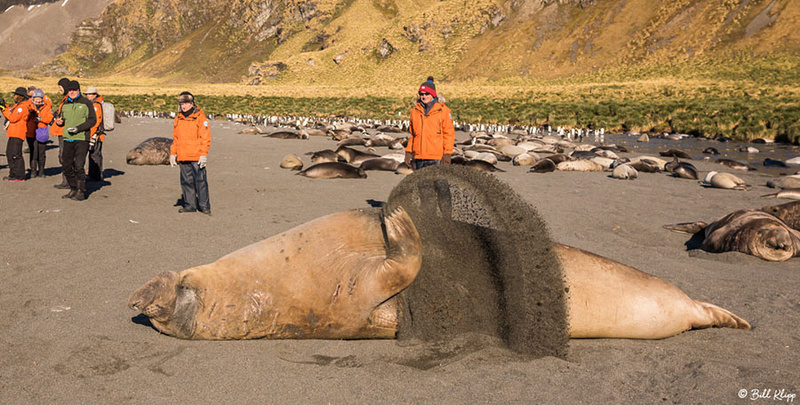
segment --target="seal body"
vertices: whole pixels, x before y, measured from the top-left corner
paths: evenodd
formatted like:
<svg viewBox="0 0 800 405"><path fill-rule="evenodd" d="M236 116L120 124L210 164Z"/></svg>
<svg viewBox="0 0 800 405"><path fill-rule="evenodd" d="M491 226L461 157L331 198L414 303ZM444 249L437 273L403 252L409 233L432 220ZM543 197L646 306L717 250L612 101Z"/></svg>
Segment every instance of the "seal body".
<svg viewBox="0 0 800 405"><path fill-rule="evenodd" d="M325 162L313 165L298 173L306 177L315 178L323 178L327 179L338 178L367 178L366 172L363 169L339 162Z"/></svg>
<svg viewBox="0 0 800 405"><path fill-rule="evenodd" d="M672 336L688 330L712 327L728 327L740 329L750 329L750 325L743 319L722 308L712 304L693 300L672 284L631 267L570 246L555 243L554 248L564 270L568 292L569 337L574 338L618 338L657 339Z"/></svg>
<svg viewBox="0 0 800 405"><path fill-rule="evenodd" d="M161 137L153 137L145 140L129 151L126 157L127 164L134 165L164 165L169 164L170 147L172 143L172 139Z"/></svg>
<svg viewBox="0 0 800 405"><path fill-rule="evenodd" d="M341 212L317 219L227 255L213 263L189 269L179 273L163 272L132 294L128 305L148 316L154 327L165 334L188 339L319 338L341 339L362 338L393 338L397 327L397 310L391 298L414 280L421 266L421 247L419 235L413 223L404 210L399 209L382 219L379 210Z"/></svg>

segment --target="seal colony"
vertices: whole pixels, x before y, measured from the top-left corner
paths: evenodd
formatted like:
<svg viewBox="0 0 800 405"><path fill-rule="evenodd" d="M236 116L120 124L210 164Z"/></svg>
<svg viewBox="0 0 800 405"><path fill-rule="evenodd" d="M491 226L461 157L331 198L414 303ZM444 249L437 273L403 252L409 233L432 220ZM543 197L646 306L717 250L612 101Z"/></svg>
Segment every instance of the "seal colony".
<svg viewBox="0 0 800 405"><path fill-rule="evenodd" d="M353 210L322 217L232 253L208 265L177 272L161 273L132 294L128 305L149 317L154 327L165 334L191 339L314 338L348 339L397 337L430 340L446 338L469 331L500 337L508 347L519 352L564 357L568 337L665 338L689 329L715 326L749 329L749 323L718 306L692 300L671 284L614 261L552 242L540 216L505 184L490 175L456 165L426 168L406 178L393 190L383 210Z"/></svg>

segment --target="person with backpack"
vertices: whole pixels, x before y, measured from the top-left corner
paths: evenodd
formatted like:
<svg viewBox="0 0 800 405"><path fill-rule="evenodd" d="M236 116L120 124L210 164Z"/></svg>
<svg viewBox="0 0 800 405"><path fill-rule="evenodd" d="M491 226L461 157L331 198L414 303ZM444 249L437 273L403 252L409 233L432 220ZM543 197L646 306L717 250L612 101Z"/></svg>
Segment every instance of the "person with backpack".
<svg viewBox="0 0 800 405"><path fill-rule="evenodd" d="M61 116L54 121L56 125L67 129L63 136L63 143L62 168L70 188L70 192L62 197L82 202L86 197L85 193L86 189L85 184L86 173L84 167L89 147L90 131L97 121L92 102L81 94L79 81L69 81L64 88L67 92L67 98L61 108Z"/></svg>
<svg viewBox="0 0 800 405"><path fill-rule="evenodd" d="M210 147L211 139L208 120L202 110L197 107L193 95L188 92L183 92L178 96L179 111L174 120L173 133L173 142L171 146L169 159L171 167L180 166L180 181L183 197L183 205L178 212L185 213L199 211L207 215L211 215L206 169L208 151Z"/></svg>
<svg viewBox="0 0 800 405"><path fill-rule="evenodd" d="M31 168L31 178L41 177L45 177L46 149L47 142L49 139L49 125L53 123L54 118L52 110L52 103L41 89L35 89L32 93L31 101L37 112L35 119L36 127L34 133L34 140L32 149Z"/></svg>
<svg viewBox="0 0 800 405"><path fill-rule="evenodd" d="M103 159L102 150L105 137L103 109L103 97L97 93L97 89L93 86L89 86L84 94L93 104L95 113L97 117L97 123L90 129L89 152L89 164L88 181L98 182L103 180Z"/></svg>
<svg viewBox="0 0 800 405"><path fill-rule="evenodd" d="M3 178L4 181L17 182L22 182L26 181L25 167L23 156L23 145L27 136L29 123L28 123L35 114L30 111L35 110L29 99L26 87L17 87L13 93L14 104L11 107L7 107L4 101L0 99L0 110L5 118L8 120L8 126L6 130L7 141L6 154L9 170L9 175Z"/></svg>

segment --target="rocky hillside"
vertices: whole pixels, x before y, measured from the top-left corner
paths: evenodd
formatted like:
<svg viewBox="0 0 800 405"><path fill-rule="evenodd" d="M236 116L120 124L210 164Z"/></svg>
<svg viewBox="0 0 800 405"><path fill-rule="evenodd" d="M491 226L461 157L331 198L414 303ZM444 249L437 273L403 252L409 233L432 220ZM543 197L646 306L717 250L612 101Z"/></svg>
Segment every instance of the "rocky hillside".
<svg viewBox="0 0 800 405"><path fill-rule="evenodd" d="M713 60L731 55L760 55L800 51L800 0L464 0L115 0L97 18L84 21L73 34L68 51L39 70L53 74L118 75L144 75L172 82L243 82L254 84L269 82L355 86L388 83L416 83L430 74L444 80L508 80L552 78L637 66L658 67L676 62Z"/></svg>

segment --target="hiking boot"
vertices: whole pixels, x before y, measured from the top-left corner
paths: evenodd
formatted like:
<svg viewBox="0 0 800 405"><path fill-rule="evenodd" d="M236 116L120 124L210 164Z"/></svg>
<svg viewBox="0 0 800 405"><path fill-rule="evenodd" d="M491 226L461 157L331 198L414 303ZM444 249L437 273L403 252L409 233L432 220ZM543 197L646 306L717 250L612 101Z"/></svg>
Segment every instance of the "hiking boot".
<svg viewBox="0 0 800 405"><path fill-rule="evenodd" d="M211 216L211 212L210 209L206 209L208 210L200 210L200 212L206 215Z"/></svg>
<svg viewBox="0 0 800 405"><path fill-rule="evenodd" d="M82 201L86 199L85 195L85 191L79 190L76 193L71 199L77 201Z"/></svg>
<svg viewBox="0 0 800 405"><path fill-rule="evenodd" d="M65 183L61 183L61 184L54 185L53 187L57 189L70 189L70 188L69 184Z"/></svg>
<svg viewBox="0 0 800 405"><path fill-rule="evenodd" d="M187 208L183 207L178 210L179 213L188 213L195 212L198 210L191 208Z"/></svg>
<svg viewBox="0 0 800 405"><path fill-rule="evenodd" d="M61 198L66 199L71 199L75 197L78 193L78 190L74 189L71 189L69 193L62 196Z"/></svg>

